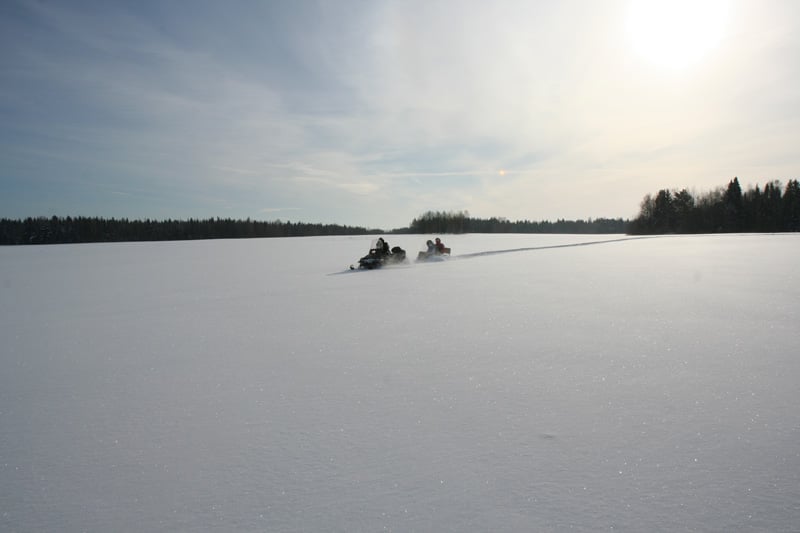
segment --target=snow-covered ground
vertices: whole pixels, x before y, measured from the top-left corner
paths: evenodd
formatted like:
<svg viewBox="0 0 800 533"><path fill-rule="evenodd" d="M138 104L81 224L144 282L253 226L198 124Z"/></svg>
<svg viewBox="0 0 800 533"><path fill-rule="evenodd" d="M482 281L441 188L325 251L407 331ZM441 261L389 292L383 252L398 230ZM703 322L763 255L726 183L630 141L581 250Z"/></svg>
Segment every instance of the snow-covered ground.
<svg viewBox="0 0 800 533"><path fill-rule="evenodd" d="M370 237L349 237L76 245L0 248L0 530L5 531L601 531L798 531L800 520L800 234L627 238L623 236L507 235L442 236L455 255L450 261L352 273L346 268L366 252ZM388 236L413 257L428 236Z"/></svg>

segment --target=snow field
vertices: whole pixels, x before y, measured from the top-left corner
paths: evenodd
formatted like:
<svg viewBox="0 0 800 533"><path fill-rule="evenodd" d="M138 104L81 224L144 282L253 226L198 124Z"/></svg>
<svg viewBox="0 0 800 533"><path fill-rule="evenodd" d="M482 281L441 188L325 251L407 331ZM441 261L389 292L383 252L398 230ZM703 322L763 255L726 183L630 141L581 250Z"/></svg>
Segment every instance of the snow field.
<svg viewBox="0 0 800 533"><path fill-rule="evenodd" d="M798 234L689 236L630 239L621 236L501 235L442 236L455 255L450 261L355 272L346 269L367 251L370 236L0 248L0 363L0 529L11 531L455 531L612 530L791 531L800 521L800 401ZM427 236L386 236L414 257Z"/></svg>

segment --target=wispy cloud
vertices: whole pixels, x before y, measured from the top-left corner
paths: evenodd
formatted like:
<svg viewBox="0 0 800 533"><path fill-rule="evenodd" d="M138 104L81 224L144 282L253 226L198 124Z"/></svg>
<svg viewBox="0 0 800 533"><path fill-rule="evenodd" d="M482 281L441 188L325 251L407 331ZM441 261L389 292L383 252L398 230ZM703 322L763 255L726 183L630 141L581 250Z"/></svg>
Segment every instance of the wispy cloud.
<svg viewBox="0 0 800 533"><path fill-rule="evenodd" d="M268 207L266 208L261 208L258 212L267 214L283 212L292 211L297 211L301 209L297 207Z"/></svg>

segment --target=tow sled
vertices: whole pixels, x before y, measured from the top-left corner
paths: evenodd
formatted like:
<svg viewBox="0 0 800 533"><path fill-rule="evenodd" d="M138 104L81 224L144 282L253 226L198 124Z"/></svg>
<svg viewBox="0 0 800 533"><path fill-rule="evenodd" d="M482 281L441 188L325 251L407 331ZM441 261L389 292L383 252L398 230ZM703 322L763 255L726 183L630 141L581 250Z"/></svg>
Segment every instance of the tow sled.
<svg viewBox="0 0 800 533"><path fill-rule="evenodd" d="M424 251L419 251L416 261L417 263L424 262L435 262L444 261L450 257L450 248L447 247L443 249L443 252L435 251L430 252Z"/></svg>

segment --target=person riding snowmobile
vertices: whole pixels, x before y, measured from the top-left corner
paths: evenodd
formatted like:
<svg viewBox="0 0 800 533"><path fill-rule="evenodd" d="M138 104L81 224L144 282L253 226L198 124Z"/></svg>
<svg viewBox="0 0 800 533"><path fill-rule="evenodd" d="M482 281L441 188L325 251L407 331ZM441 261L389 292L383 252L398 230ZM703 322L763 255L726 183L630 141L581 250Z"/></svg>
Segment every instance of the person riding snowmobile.
<svg viewBox="0 0 800 533"><path fill-rule="evenodd" d="M390 248L388 242L386 241L382 238L378 238L378 242L376 248L378 249L378 253L384 256L386 256L390 254Z"/></svg>

